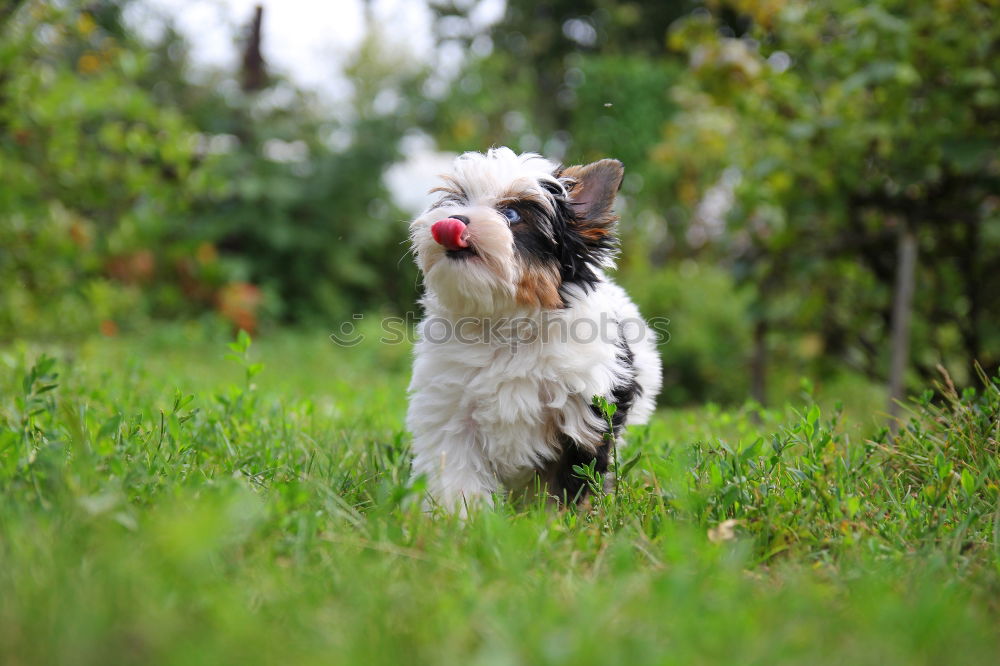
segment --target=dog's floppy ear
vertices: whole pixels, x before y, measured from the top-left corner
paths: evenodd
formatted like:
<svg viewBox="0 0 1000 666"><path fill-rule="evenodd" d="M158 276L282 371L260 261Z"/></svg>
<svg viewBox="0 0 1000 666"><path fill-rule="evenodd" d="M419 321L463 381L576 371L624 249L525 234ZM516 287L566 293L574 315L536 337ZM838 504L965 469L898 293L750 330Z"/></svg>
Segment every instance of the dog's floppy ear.
<svg viewBox="0 0 1000 666"><path fill-rule="evenodd" d="M613 159L603 159L589 164L566 167L560 175L568 185L569 195L577 220L585 227L595 230L601 229L606 233L618 218L611 212L615 197L621 185L625 169L620 161Z"/></svg>

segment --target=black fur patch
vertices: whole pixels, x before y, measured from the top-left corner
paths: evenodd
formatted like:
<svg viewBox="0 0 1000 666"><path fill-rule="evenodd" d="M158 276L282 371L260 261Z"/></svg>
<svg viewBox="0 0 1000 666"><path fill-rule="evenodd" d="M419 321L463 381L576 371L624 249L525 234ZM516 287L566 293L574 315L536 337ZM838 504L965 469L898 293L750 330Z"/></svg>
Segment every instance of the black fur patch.
<svg viewBox="0 0 1000 666"><path fill-rule="evenodd" d="M507 206L517 211L521 217L520 221L513 223L511 229L517 251L528 263L540 264L554 261L558 244L548 237L546 232L551 226L551 221L545 209L537 202L522 200L513 205Z"/></svg>
<svg viewBox="0 0 1000 666"><path fill-rule="evenodd" d="M587 466L596 459L595 468L598 478L602 479L608 470L610 457L609 445L605 444L599 447L595 453L591 453L579 447L576 442L564 434L561 438L562 452L555 464L551 491L557 496L560 501L568 504L578 502L587 496L589 492L586 481L573 470L574 466Z"/></svg>
<svg viewBox="0 0 1000 666"><path fill-rule="evenodd" d="M591 405L592 411L606 426L595 433L603 442L593 454L579 447L575 441L564 435L561 439L562 451L560 458L556 461L551 478L554 486L552 490L561 501L570 502L579 501L586 496L588 491L585 480L579 477L573 469L574 466L586 466L596 459L595 470L602 480L607 472L612 451L611 446L604 438L607 432L605 417L596 406ZM636 399L642 395L642 389L636 380L636 371L634 365L634 354L622 335L619 327L619 338L616 344L619 349L618 358L629 370L627 378L613 387L608 401L616 405L616 411L611 420L614 438L619 436L629 412Z"/></svg>
<svg viewBox="0 0 1000 666"><path fill-rule="evenodd" d="M597 272L606 258L616 250L617 241L611 233L596 239L588 238L581 234L573 207L567 199L556 198L556 217L558 224L556 235L559 245L557 256L563 285L575 284L581 286L585 291L589 291L600 281Z"/></svg>
<svg viewBox="0 0 1000 666"><path fill-rule="evenodd" d="M573 206L561 191L554 186L548 189L554 205L554 215L536 202L523 200L511 205L521 216L521 221L511 226L516 248L523 258L532 263L550 263L558 267L561 282L560 294L565 302L564 287L571 284L579 285L587 292L600 281L597 271L609 255L613 254L617 247L617 241L612 233L597 237L587 237L580 233L580 227ZM550 229L552 238L547 234Z"/></svg>
<svg viewBox="0 0 1000 666"><path fill-rule="evenodd" d="M629 412L636 399L642 395L642 389L636 379L636 371L634 365L634 354L622 335L619 327L619 338L616 344L619 350L617 356L619 360L629 369L628 376L626 380L614 386L609 397L609 402L616 405L616 411L611 419L614 437L618 436L623 426ZM591 405L592 412L604 422L604 416L596 406ZM601 432L602 436L606 431L606 427Z"/></svg>

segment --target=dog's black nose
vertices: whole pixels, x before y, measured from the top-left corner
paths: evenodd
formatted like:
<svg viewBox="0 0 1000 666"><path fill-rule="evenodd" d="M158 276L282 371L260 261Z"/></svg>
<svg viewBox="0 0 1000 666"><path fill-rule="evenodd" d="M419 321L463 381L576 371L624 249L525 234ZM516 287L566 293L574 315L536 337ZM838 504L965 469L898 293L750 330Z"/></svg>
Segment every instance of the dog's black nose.
<svg viewBox="0 0 1000 666"><path fill-rule="evenodd" d="M460 221L467 226L471 223L468 217L461 215L451 215L450 217L454 219L456 219Z"/></svg>

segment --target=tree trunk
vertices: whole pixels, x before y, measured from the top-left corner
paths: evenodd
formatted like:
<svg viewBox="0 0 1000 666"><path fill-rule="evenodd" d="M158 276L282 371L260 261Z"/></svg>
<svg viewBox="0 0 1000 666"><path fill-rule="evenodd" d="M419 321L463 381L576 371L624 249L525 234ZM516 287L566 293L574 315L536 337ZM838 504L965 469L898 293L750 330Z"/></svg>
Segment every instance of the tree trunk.
<svg viewBox="0 0 1000 666"><path fill-rule="evenodd" d="M753 333L753 348L750 362L751 384L751 397L762 406L766 406L767 340L768 322L763 318L758 318L755 323Z"/></svg>
<svg viewBox="0 0 1000 666"><path fill-rule="evenodd" d="M263 5L256 5L254 15L247 32L247 36L242 57L242 87L245 92L259 91L267 86L268 78L264 59L261 50Z"/></svg>
<svg viewBox="0 0 1000 666"><path fill-rule="evenodd" d="M986 276L981 274L979 257L981 244L981 238L980 217L973 216L969 221L965 239L964 256L961 257L960 272L965 283L965 291L969 306L968 318L963 329L963 338L969 363L983 362L982 355L980 328L979 324L981 312L980 288Z"/></svg>
<svg viewBox="0 0 1000 666"><path fill-rule="evenodd" d="M897 421L900 411L900 401L904 399L905 383L905 374L909 363L910 325L912 310L912 302L915 285L915 274L917 255L917 241L915 233L907 225L903 225L899 235L891 330L891 359L888 412L890 417L890 428L894 435L898 425Z"/></svg>

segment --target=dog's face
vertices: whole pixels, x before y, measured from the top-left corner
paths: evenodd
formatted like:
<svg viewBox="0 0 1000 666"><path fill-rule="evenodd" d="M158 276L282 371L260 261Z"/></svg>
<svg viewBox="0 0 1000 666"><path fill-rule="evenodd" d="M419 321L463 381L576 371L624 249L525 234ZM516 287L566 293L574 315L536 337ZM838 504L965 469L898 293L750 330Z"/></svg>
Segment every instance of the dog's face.
<svg viewBox="0 0 1000 666"><path fill-rule="evenodd" d="M597 271L609 264L616 246L614 227L617 217L610 212L623 175L623 167L617 160L604 160L583 166L562 168L535 154L518 155L507 148L496 148L485 154L467 153L457 158L452 174L444 176L445 184L435 189L442 197L410 225L411 240L429 295L453 313L480 315L524 309L563 307L563 287L573 283L587 289L600 279Z"/></svg>

